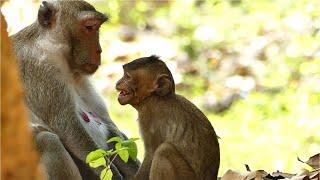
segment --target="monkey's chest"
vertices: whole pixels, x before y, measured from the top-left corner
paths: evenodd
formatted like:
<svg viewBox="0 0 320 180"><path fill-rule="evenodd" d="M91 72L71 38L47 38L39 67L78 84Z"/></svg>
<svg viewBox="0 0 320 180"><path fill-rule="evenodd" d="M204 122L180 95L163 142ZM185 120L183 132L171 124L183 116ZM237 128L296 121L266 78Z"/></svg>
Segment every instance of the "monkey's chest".
<svg viewBox="0 0 320 180"><path fill-rule="evenodd" d="M108 131L107 126L103 123L101 119L93 110L86 106L84 102L78 101L78 109L77 107L79 120L85 129L86 131L94 141L98 144L100 148L107 149L106 139L108 135Z"/></svg>
<svg viewBox="0 0 320 180"><path fill-rule="evenodd" d="M101 120L94 112L88 111L82 109L82 110L79 111L79 115L81 116L80 120L82 124L88 133L93 139L101 148L106 149L107 147L106 143L106 139L108 135L108 131L107 127Z"/></svg>
<svg viewBox="0 0 320 180"><path fill-rule="evenodd" d="M161 145L160 144L164 142L164 137L163 137L160 129L157 129L150 127L148 128L141 129L141 133L144 143L146 147L152 147L154 151L157 147Z"/></svg>

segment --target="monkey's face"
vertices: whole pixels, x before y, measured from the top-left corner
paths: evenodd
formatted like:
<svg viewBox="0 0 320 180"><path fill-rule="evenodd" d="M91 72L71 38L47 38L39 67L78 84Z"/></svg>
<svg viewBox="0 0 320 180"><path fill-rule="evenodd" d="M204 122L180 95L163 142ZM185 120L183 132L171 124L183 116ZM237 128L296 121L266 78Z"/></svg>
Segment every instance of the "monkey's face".
<svg viewBox="0 0 320 180"><path fill-rule="evenodd" d="M101 64L101 56L102 50L99 41L99 32L100 26L108 19L105 15L99 12L94 9L83 9L79 12L75 12L76 16L72 17L74 18L70 23L65 25L65 28L69 30L70 33L71 55L69 64L71 68L71 70L85 74L91 74L95 72Z"/></svg>
<svg viewBox="0 0 320 180"><path fill-rule="evenodd" d="M117 82L116 87L116 88L119 92L118 100L121 105L124 105L129 104L133 106L137 106L138 105L146 98L150 96L155 89L154 79L155 79L154 75L147 70L140 68L132 70L133 69L125 69L124 67L124 74L122 78Z"/></svg>
<svg viewBox="0 0 320 180"><path fill-rule="evenodd" d="M72 41L73 46L72 51L72 58L73 62L75 65L74 69L79 71L82 73L87 74L91 74L95 72L97 70L101 63L101 51L102 53L101 47L99 41L99 28L102 22L103 21L97 20L84 20L77 24L77 27L78 31L75 35Z"/></svg>
<svg viewBox="0 0 320 180"><path fill-rule="evenodd" d="M121 105L129 104L135 107L141 104L142 101L151 96L166 96L175 93L174 82L171 73L168 69L164 63L155 56L140 58L128 63L123 66L124 72L124 76L116 83L116 88L119 92L118 100Z"/></svg>
<svg viewBox="0 0 320 180"><path fill-rule="evenodd" d="M132 104L137 103L133 101L135 101L136 87L137 83L135 77L134 79L133 75L128 72L125 71L123 77L119 80L118 81L116 85L116 89L119 91L118 100L121 105Z"/></svg>
<svg viewBox="0 0 320 180"><path fill-rule="evenodd" d="M79 1L75 2L71 1L57 1L51 2L43 1L38 13L38 21L43 30L56 29L49 32L51 33L58 33L57 39L59 38L68 44L71 51L65 54L68 60L68 64L72 72L75 72L85 74L91 74L96 71L101 63L101 52L102 52L99 41L99 31L100 25L108 19L107 16L95 10L96 9L85 1Z"/></svg>

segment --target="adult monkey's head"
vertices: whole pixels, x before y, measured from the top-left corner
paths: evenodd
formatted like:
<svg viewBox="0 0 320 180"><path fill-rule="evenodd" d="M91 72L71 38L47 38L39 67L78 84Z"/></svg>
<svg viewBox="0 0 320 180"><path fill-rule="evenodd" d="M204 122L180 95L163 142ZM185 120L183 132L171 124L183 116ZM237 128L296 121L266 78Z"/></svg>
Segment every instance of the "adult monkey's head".
<svg viewBox="0 0 320 180"><path fill-rule="evenodd" d="M107 17L103 14L95 10L95 8L89 4L83 1L67 1L43 1L38 12L38 21L41 31L48 35L48 41L55 39L56 42L58 37L58 41L67 44L68 50L64 55L67 59L71 71L83 74L91 74L95 72L101 63L101 47L99 41L99 31L100 25L106 21Z"/></svg>

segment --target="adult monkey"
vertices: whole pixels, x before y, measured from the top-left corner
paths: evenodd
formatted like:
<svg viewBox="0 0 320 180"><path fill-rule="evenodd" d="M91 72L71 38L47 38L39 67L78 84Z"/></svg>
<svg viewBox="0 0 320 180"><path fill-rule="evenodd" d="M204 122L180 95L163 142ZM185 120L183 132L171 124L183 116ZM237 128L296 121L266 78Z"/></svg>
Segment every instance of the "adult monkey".
<svg viewBox="0 0 320 180"><path fill-rule="evenodd" d="M48 179L98 179L99 170L93 171L85 164L85 157L89 152L98 148L107 149L106 139L113 136L124 136L111 120L102 99L96 92L90 83L89 76L95 72L100 64L101 48L99 42L99 26L107 20L106 16L99 12L91 5L83 1L43 1L38 13L38 20L12 37L26 96L26 100L35 136L35 140L41 156L41 160L45 167ZM139 166L139 162L130 161L127 165L117 158L111 166L115 179L128 179L133 177Z"/></svg>

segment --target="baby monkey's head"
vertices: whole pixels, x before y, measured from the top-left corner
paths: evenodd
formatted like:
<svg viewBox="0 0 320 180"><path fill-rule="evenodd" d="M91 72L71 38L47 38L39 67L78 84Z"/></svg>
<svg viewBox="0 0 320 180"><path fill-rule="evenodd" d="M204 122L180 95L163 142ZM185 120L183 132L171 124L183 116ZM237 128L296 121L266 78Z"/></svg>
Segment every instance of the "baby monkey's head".
<svg viewBox="0 0 320 180"><path fill-rule="evenodd" d="M123 66L124 74L122 78L116 83L116 88L119 92L118 100L121 105L129 104L135 106L139 105L145 99L150 96L167 96L175 93L175 87L174 80L170 71L164 62L154 55L153 56L140 58L133 61L124 65Z"/></svg>

